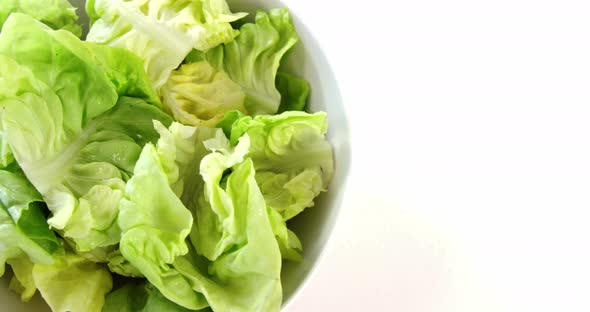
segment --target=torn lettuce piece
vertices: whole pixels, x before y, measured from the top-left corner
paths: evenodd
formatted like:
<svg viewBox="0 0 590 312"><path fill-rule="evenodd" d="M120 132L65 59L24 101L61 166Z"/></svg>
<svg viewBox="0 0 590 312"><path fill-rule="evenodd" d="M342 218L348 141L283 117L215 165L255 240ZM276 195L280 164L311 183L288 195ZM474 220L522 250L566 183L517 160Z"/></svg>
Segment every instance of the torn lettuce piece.
<svg viewBox="0 0 590 312"><path fill-rule="evenodd" d="M47 208L40 195L27 179L22 172L11 172L0 169L0 205L9 213L12 220L19 231L42 248L49 253L55 252L61 245L54 233L50 230L45 217L44 212Z"/></svg>
<svg viewBox="0 0 590 312"><path fill-rule="evenodd" d="M144 277L142 273L134 266L121 254L120 250L116 250L110 254L106 257L108 261L108 267L111 272L118 274L122 276L139 278Z"/></svg>
<svg viewBox="0 0 590 312"><path fill-rule="evenodd" d="M20 261L27 261L38 263L50 264L54 262L53 254L61 246L55 234L50 230L43 213L45 208L40 195L33 187L22 173L16 173L0 170L0 276L4 274L5 263L19 265ZM29 297L28 292L23 293L23 299ZM18 266L14 271L23 272ZM30 289L23 283L26 289Z"/></svg>
<svg viewBox="0 0 590 312"><path fill-rule="evenodd" d="M55 31L30 17L19 13L11 14L0 34L0 54L8 56L21 65L25 66L33 72L34 76L48 85L55 91L62 101L68 103L64 109L64 113L69 117L82 117L84 110L90 119L113 106L113 99L116 95L140 98L153 105L161 107L159 98L142 69L144 62L132 53L124 49L110 47L83 41L67 32ZM73 86L77 86L78 92L72 92ZM101 89L103 93L101 97L97 95Z"/></svg>
<svg viewBox="0 0 590 312"><path fill-rule="evenodd" d="M1 119L0 120L0 169L12 171L11 168L17 168L18 166L14 160L14 156L11 149L7 139L5 137L4 131L2 130Z"/></svg>
<svg viewBox="0 0 590 312"><path fill-rule="evenodd" d="M162 134L157 147L150 143L145 146L135 166L133 176L126 185L124 198L121 202L118 223L122 231L120 250L124 258L148 279L166 298L179 305L189 309L200 309L209 306L202 295L193 291L189 283L171 265L176 258L187 253L188 249L185 240L191 229L193 217L178 197L183 195L178 187L175 192L171 186L182 180L186 167L181 171L178 167L189 166L191 162L185 162L183 157L194 154L196 136L196 129L175 123L171 128L176 127L170 131L156 121L155 126ZM174 141L186 140L189 144ZM193 175L197 175L196 170Z"/></svg>
<svg viewBox="0 0 590 312"><path fill-rule="evenodd" d="M192 49L205 50L212 48L220 44L232 41L239 32L231 27L230 23L244 17L245 13L231 13L225 0L186 0L176 1L172 0L152 1L97 0L87 1L86 9L93 23L87 37L88 41L124 48L133 52L144 60L145 69L155 89L159 89L167 80L172 70L178 67L182 61Z"/></svg>
<svg viewBox="0 0 590 312"><path fill-rule="evenodd" d="M33 267L34 265L31 261L27 256L21 256L23 257L13 259L8 261L8 263L11 267L14 274L10 281L9 288L14 291L21 295L21 301L26 302L30 300L35 293L37 289L34 282L32 274Z"/></svg>
<svg viewBox="0 0 590 312"><path fill-rule="evenodd" d="M195 212L195 224L192 229L190 238L197 252L211 261L216 259L231 248L245 243L245 225L244 221L246 208L237 209L236 204L240 194L236 189L231 192L226 189L229 170L243 161L250 144L249 138L245 135L236 147L232 147L223 133L218 132L215 138L206 141L205 145L212 153L204 157L201 162L199 172L204 182L202 189L194 193L195 198L194 205L188 208Z"/></svg>
<svg viewBox="0 0 590 312"><path fill-rule="evenodd" d="M184 256L176 259L174 266L189 281L196 292L203 294L214 311L279 311L282 299L282 289L280 280L281 260L281 252L274 235L264 199L256 183L254 168L251 159L242 159L249 145L248 137L244 136L236 147L231 147L225 136L221 135L204 143L213 152L202 159L200 172L205 184L204 191L195 195L202 198L194 208L197 216L190 238L197 251L209 260L202 259L195 261L195 257Z"/></svg>
<svg viewBox="0 0 590 312"><path fill-rule="evenodd" d="M235 82L241 86L243 91L246 95L244 105L248 113L252 115L269 114L275 114L278 110L281 103L281 95L275 86L276 75L282 58L295 44L298 40L298 36L293 26L289 12L286 8L269 10L268 13L261 11L257 12L255 22L244 24L240 29L240 34L232 41L211 49L204 53L195 51L190 54L185 62L193 62L205 60L218 70L223 71Z"/></svg>
<svg viewBox="0 0 590 312"><path fill-rule="evenodd" d="M221 125L226 133L230 133L231 144L238 144L239 139L247 133L252 143L246 156L252 158L256 171L256 180L265 198L266 203L281 214L285 220L291 219L306 208L314 205L313 199L326 190L333 173L333 155L331 146L325 137L327 126L326 114L322 112L311 114L303 112L291 111L271 116L241 116L236 113L227 114Z"/></svg>
<svg viewBox="0 0 590 312"><path fill-rule="evenodd" d="M281 253L282 258L288 260L298 262L303 260L302 254L302 245L299 239L296 234L287 228L286 222L283 218L281 214L274 209L269 207L267 211L273 232L278 243Z"/></svg>
<svg viewBox="0 0 590 312"><path fill-rule="evenodd" d="M87 260L77 255L68 252L57 258L56 263L52 265L36 264L33 266L32 273L33 280L35 285L44 299L53 311L77 311L100 312L104 304L105 296L112 288L112 280L110 272L102 265Z"/></svg>
<svg viewBox="0 0 590 312"><path fill-rule="evenodd" d="M276 87L281 95L281 100L278 112L279 113L286 111L305 111L307 100L310 92L310 84L305 80L283 72L278 72L276 79Z"/></svg>
<svg viewBox="0 0 590 312"><path fill-rule="evenodd" d="M176 304L169 300L160 293L156 287L148 283L138 283L130 282L107 295L103 311L108 312L116 311L121 312L148 312L152 311L156 312L187 312L192 311Z"/></svg>
<svg viewBox="0 0 590 312"><path fill-rule="evenodd" d="M81 27L75 23L78 19L76 13L76 9L66 0L2 0L0 3L0 30L11 13L22 13L26 14L56 30L62 29L67 30L80 37L82 33Z"/></svg>
<svg viewBox="0 0 590 312"><path fill-rule="evenodd" d="M204 126L213 127L224 115L227 111L237 110L245 112L244 103L244 95L240 86L231 80L224 72L216 70L207 61L201 61L196 63L184 64L178 69L173 71L167 83L162 87L161 92L165 107L172 113L176 120L184 124L196 126Z"/></svg>
<svg viewBox="0 0 590 312"><path fill-rule="evenodd" d="M200 309L208 306L217 311L279 311L282 296L280 280L281 252L273 231L262 195L256 183L252 161L242 159L249 146L247 135L236 148L232 146L220 130L188 127L175 123L167 129L155 122L155 127L161 135L157 145L146 144L137 163L133 177L127 182L125 198L122 202L119 223L123 233L120 246L122 255L147 278L150 283L168 300L175 304L188 309ZM189 232L193 244L209 256L215 255L215 259L209 260L190 251L184 240ZM183 199L196 217L196 220L178 198ZM122 305L142 306L142 302L127 302ZM123 295L113 296L115 301L122 300ZM200 163L200 170L192 166ZM205 138L215 136L203 142ZM182 187L177 186L182 180Z"/></svg>
<svg viewBox="0 0 590 312"><path fill-rule="evenodd" d="M141 67L133 68L135 56L124 50L109 51L114 48L88 45L67 32L57 32L25 15L12 13L0 35L0 60L4 66L0 70L0 105L4 110L2 116L2 132L25 175L43 196L53 216L47 221L81 252L91 251L96 248L113 245L119 241L120 232L115 221L125 185L144 144L157 139L157 133L151 124L154 119L169 125L172 119L152 103L154 94L149 85L132 83L147 81ZM129 57L130 63L108 59L118 56ZM126 92L143 98L125 97ZM121 65L120 71L110 66Z"/></svg>

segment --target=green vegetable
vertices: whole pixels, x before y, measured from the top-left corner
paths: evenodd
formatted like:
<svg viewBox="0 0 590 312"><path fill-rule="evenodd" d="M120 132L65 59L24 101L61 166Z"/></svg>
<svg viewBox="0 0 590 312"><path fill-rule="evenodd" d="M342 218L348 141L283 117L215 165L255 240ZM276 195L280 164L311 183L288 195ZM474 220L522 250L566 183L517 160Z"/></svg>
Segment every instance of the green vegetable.
<svg viewBox="0 0 590 312"><path fill-rule="evenodd" d="M132 282L114 291L107 296L103 311L107 312L151 312L185 312L192 311L175 304L167 299L152 285L148 283L143 283L137 284Z"/></svg>
<svg viewBox="0 0 590 312"><path fill-rule="evenodd" d="M35 284L42 296L53 311L61 312L70 311L79 311L96 312L101 311L105 299L105 295L112 289L112 280L109 271L101 265L89 261L79 256L67 252L66 254L58 258L58 261L53 265L35 264L32 271L32 276Z"/></svg>
<svg viewBox="0 0 590 312"><path fill-rule="evenodd" d="M122 203L119 221L123 234L120 245L122 255L141 271L156 288L167 298L178 305L192 309L200 309L209 305L217 311L246 310L271 311L280 308L281 298L280 271L281 263L280 249L275 239L263 197L255 182L252 161L242 159L249 146L247 135L235 149L219 130L214 137L204 142L204 146L215 152L205 156L200 163L200 172L204 182L203 189L189 179L185 179L183 185L196 185L197 192L177 191L176 197L172 187L181 180L174 169L199 160L188 162L183 160L199 158L202 152L180 147L199 146L200 140L196 133L199 129L173 124L168 131L160 125L155 124L161 136L157 146L146 145L137 163L134 175L128 182L125 198ZM196 217L190 237L198 252L210 260L205 260L196 255L187 255L188 249L184 240L190 229L193 218L177 196L183 197ZM203 137L211 135L211 131L205 130ZM224 175L232 167L233 173Z"/></svg>
<svg viewBox="0 0 590 312"><path fill-rule="evenodd" d="M32 297L36 290L31 273L33 266L33 261L39 263L50 264L54 262L53 253L61 246L54 233L50 230L43 213L46 208L39 194L21 172L10 172L0 169L0 277L4 272L6 262L12 267L14 275L10 283L10 288L21 294L21 299L26 302Z"/></svg>
<svg viewBox="0 0 590 312"><path fill-rule="evenodd" d="M206 307L207 303L203 297L193 291L183 277L170 266L178 256L186 254L188 250L185 240L189 233L192 225L193 219L191 214L185 207L178 196L170 186L178 182L179 176L176 161L177 150L170 133L161 125L156 122L156 128L164 134L158 144L158 148L150 143L145 146L135 166L133 177L128 181L125 191L125 197L121 202L118 223L122 231L120 246L121 254L151 282L165 297L182 306L192 309L198 309ZM185 129L185 139L191 140L195 129Z"/></svg>
<svg viewBox="0 0 590 312"><path fill-rule="evenodd" d="M120 250L117 249L105 257L108 261L108 266L110 271L114 273L118 274L122 276L132 277L136 277L140 278L145 276L134 266L122 255Z"/></svg>
<svg viewBox="0 0 590 312"><path fill-rule="evenodd" d="M281 95L281 103L278 112L281 113L285 111L303 111L305 108L307 99L310 92L310 87L307 81L286 73L278 72L276 79L276 86Z"/></svg>
<svg viewBox="0 0 590 312"><path fill-rule="evenodd" d="M272 229L280 249L282 258L288 260L298 262L304 260L301 254L302 250L302 245L299 239L296 234L287 228L286 222L283 217L279 212L274 209L269 207L267 210Z"/></svg>
<svg viewBox="0 0 590 312"><path fill-rule="evenodd" d="M49 228L43 212L47 209L40 195L21 172L11 172L0 170L0 205L10 216L15 225L23 234L49 253L54 252L61 246L55 235Z"/></svg>
<svg viewBox="0 0 590 312"><path fill-rule="evenodd" d="M192 49L206 50L226 42L230 42L239 32L231 27L230 23L244 17L245 13L232 14L224 0L170 0L150 1L148 5L145 1L102 0L89 0L87 4L87 13L94 22L86 39L90 41L125 48L133 52L145 61L145 69L154 87L158 89L166 82L171 71L177 67Z"/></svg>
<svg viewBox="0 0 590 312"><path fill-rule="evenodd" d="M243 23L238 32L231 24L246 14L232 14L225 0L87 0L86 5L92 25L87 41L80 41L75 11L66 0L0 0L0 277L8 263L14 274L9 286L27 302L38 290L53 311L250 311L279 312L282 301L281 269L283 260L302 261L302 245L296 234L287 228L287 221L314 204L314 199L327 188L333 172L332 148L326 139L327 124L326 113L303 113L310 90L309 82L285 72L277 72L282 60L298 39L287 8L256 13L255 23ZM115 291L111 273L118 274Z"/></svg>
<svg viewBox="0 0 590 312"><path fill-rule="evenodd" d="M28 15L56 30L61 29L67 30L80 37L82 33L81 27L76 24L78 17L76 14L76 9L66 0L2 0L0 3L0 30L11 13L23 13Z"/></svg>
<svg viewBox="0 0 590 312"><path fill-rule="evenodd" d="M302 112L285 112L279 115L250 117L244 115L237 111L233 111L226 114L218 124L235 145L244 134L248 135L252 143L246 156L252 158L256 171L256 180L265 198L266 204L271 208L268 212L275 235L280 247L282 258L300 262L302 248L301 243L294 232L290 231L287 227L285 221L294 217L306 208L314 205L314 198L327 188L333 172L333 159L331 146L325 139L327 124L325 113L310 114Z"/></svg>
<svg viewBox="0 0 590 312"><path fill-rule="evenodd" d="M0 120L0 169L9 170L8 166L9 167L15 167L17 166L15 162L14 161L14 156L6 138L5 137L4 131L2 130L1 119Z"/></svg>
<svg viewBox="0 0 590 312"><path fill-rule="evenodd" d="M292 111L273 116L241 117L232 112L224 121L225 131L230 133L230 139L233 145L246 133L252 142L247 155L252 158L256 171L256 180L265 198L266 203L281 214L285 220L291 219L306 208L313 206L313 200L320 192L325 191L333 173L333 159L331 145L326 141L327 122L325 113L308 114L308 113ZM231 123L231 130L226 126Z"/></svg>
<svg viewBox="0 0 590 312"><path fill-rule="evenodd" d="M241 86L246 95L245 102L245 107L248 113L253 115L266 114L273 114L278 111L281 101L281 95L275 86L275 80L281 60L287 51L299 40L292 23L290 15L287 9L272 9L267 13L261 11L257 12L255 22L244 24L240 29L240 35L235 40L212 49L204 53L194 52L187 58L186 62L192 62L206 60L214 67L227 73L230 78Z"/></svg>
<svg viewBox="0 0 590 312"><path fill-rule="evenodd" d="M202 61L194 63L182 65L178 70L173 71L168 81L161 90L164 104L172 113L176 120L189 125L195 125L214 126L223 116L227 111L238 110L245 112L245 109L243 105L245 96L240 86L231 80L224 72L218 71L205 61Z"/></svg>
<svg viewBox="0 0 590 312"><path fill-rule="evenodd" d="M234 149L221 133L215 138L205 142L206 146L213 151L201 161L200 173L205 183L204 193L197 193L199 206L190 208L196 209L196 219L190 238L198 253L203 255L212 262L203 265L204 259L198 260L186 256L175 259L174 267L189 280L194 290L203 294L214 311L279 311L281 303L282 293L280 280L281 256L266 210L266 205L255 180L254 167L251 160L243 158L249 146L248 136L244 136ZM204 271L204 267L208 267L208 274Z"/></svg>
<svg viewBox="0 0 590 312"><path fill-rule="evenodd" d="M31 261L28 256L22 256L8 261L12 269L14 274L9 284L9 288L18 293L21 294L21 300L25 302L29 301L35 293L37 289L35 285L32 273L33 267L34 265Z"/></svg>
<svg viewBox="0 0 590 312"><path fill-rule="evenodd" d="M0 170L0 277L4 272L5 263L10 260L25 259L29 258L36 263L52 264L54 260L52 253L58 249L60 245L55 236L48 226L42 211L44 209L40 194L32 187L23 174ZM19 261L12 261L13 265Z"/></svg>
<svg viewBox="0 0 590 312"><path fill-rule="evenodd" d="M115 220L127 179L131 173L143 145L158 137L152 126L153 118L170 124L171 119L157 107L145 101L153 101L153 89L143 89L145 79L139 66L134 72L131 66L139 64L129 52L85 44L69 33L54 31L25 15L12 14L4 26L0 39L0 89L0 106L4 108L2 119L3 131L15 157L27 177L42 195L53 215L47 222L73 242L78 251L90 251L95 248L117 244L120 236ZM109 57L126 57L129 63L109 59ZM121 96L126 94L143 95L143 99ZM109 65L122 65L120 72Z"/></svg>

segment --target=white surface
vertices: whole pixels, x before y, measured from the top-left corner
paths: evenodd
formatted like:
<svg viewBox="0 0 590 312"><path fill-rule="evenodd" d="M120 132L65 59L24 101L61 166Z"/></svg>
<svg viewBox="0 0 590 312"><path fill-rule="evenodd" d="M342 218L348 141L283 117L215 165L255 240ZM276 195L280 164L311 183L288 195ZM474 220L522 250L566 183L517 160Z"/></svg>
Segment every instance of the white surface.
<svg viewBox="0 0 590 312"><path fill-rule="evenodd" d="M516 0L484 1L453 0L381 1L368 0L335 8L332 1L285 1L296 14L306 16L333 67L352 117L353 155L352 185L328 250L313 278L289 307L288 311L590 311L590 267L590 22L588 1L538 1Z"/></svg>

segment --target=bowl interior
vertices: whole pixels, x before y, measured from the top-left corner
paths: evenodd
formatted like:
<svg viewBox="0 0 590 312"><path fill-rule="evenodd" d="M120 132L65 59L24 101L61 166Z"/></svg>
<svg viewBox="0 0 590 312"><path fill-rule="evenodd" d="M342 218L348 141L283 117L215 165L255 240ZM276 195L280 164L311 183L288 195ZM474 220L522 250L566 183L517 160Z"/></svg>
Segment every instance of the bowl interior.
<svg viewBox="0 0 590 312"><path fill-rule="evenodd" d="M328 139L334 148L335 164L335 173L328 192L322 194L316 201L315 207L309 208L289 222L289 228L299 236L303 244L305 261L301 263L284 262L282 275L284 298L284 303L288 304L295 294L303 285L316 265L331 233L340 208L351 160L348 123L338 87L330 67L318 43L313 37L313 30L306 28L304 15L298 15L292 11L295 27L300 37L300 41L291 52L283 65L282 69L306 79L310 82L312 89L309 102L311 111L324 111L328 113L329 126ZM4 310L18 312L23 311L50 311L38 294L28 304L21 303L18 295L8 290L9 273L0 280L0 300ZM252 19L256 11L285 6L286 4L277 0L228 0L233 12L250 12L249 18ZM85 0L70 0L77 8L82 8ZM77 11L81 17L81 23L86 24L88 19L83 14L82 9Z"/></svg>

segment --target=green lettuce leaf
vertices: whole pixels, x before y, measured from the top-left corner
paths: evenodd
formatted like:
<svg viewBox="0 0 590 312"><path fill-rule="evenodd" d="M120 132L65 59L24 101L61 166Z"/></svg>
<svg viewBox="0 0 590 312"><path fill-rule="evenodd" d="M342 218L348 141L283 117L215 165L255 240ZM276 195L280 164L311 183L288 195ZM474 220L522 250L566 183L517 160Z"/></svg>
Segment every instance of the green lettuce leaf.
<svg viewBox="0 0 590 312"><path fill-rule="evenodd" d="M181 187L174 187L183 177L180 173L185 172L190 164L190 159L186 157L194 154L196 133L196 129L175 123L170 131L155 121L155 128L162 133L157 147L151 144L145 146L135 166L133 177L127 183L124 198L121 202L118 223L122 231L120 246L121 254L151 282L164 296L177 304L190 309L200 309L208 306L202 295L194 292L186 280L171 265L177 257L186 254L188 250L185 240L191 229L193 218L181 201L182 191ZM179 167L187 166L181 171ZM194 170L193 175L198 174Z"/></svg>
<svg viewBox="0 0 590 312"><path fill-rule="evenodd" d="M131 282L107 295L103 311L108 312L157 312L185 312L192 311L178 305L165 298L154 286L148 283L140 283L138 284Z"/></svg>
<svg viewBox="0 0 590 312"><path fill-rule="evenodd" d="M285 111L302 111L305 109L308 96L310 92L310 86L307 81L286 73L278 72L276 79L276 86L281 95L281 101L278 112L281 113Z"/></svg>
<svg viewBox="0 0 590 312"><path fill-rule="evenodd" d="M55 235L50 229L43 214L44 206L40 195L29 182L22 173L16 173L0 170L0 276L4 273L5 263L10 260L25 259L29 258L36 263L52 264L54 260L52 254L61 246Z"/></svg>
<svg viewBox="0 0 590 312"><path fill-rule="evenodd" d="M4 131L2 130L1 119L0 120L0 169L12 171L14 170L9 170L9 167L18 167L14 160L14 156L11 149L7 139L6 139Z"/></svg>
<svg viewBox="0 0 590 312"><path fill-rule="evenodd" d="M222 134L204 143L213 152L202 159L200 172L205 184L204 191L196 194L200 199L197 206L190 208L196 210L196 218L190 238L198 253L209 259L196 261L194 257L184 256L176 259L174 267L189 280L194 290L204 295L214 311L279 311L282 298L282 290L280 281L281 255L266 209L266 205L255 180L254 167L251 160L243 158L249 146L248 136L244 136L235 148L231 147L226 138Z"/></svg>
<svg viewBox="0 0 590 312"><path fill-rule="evenodd" d="M9 213L15 225L22 233L49 253L53 253L60 247L60 243L54 233L50 230L45 218L44 212L47 208L40 195L37 191L26 178L22 172L11 172L0 170L0 200L1 204Z"/></svg>
<svg viewBox="0 0 590 312"><path fill-rule="evenodd" d="M142 273L125 258L121 253L122 252L118 249L111 253L106 257L108 261L107 265L110 271L118 274L122 276L131 277L138 277L136 278L144 277Z"/></svg>
<svg viewBox="0 0 590 312"><path fill-rule="evenodd" d="M115 221L125 185L144 144L158 138L152 124L153 119L169 124L172 120L153 103L155 94L149 85L135 56L126 51L86 44L67 32L55 31L25 15L13 13L4 26L0 39L0 61L3 65L0 69L0 107L4 108L2 119L3 132L17 161L27 177L42 195L53 215L48 221L51 226L59 230L80 251L90 251L95 248L116 244L121 236ZM109 58L125 57L129 63ZM121 65L120 71L110 66ZM141 98L125 97L126 93Z"/></svg>
<svg viewBox="0 0 590 312"><path fill-rule="evenodd" d="M0 3L0 30L11 13L23 13L28 15L56 30L61 29L67 30L80 37L82 33L81 27L76 24L78 17L76 14L76 9L66 0L2 0Z"/></svg>
<svg viewBox="0 0 590 312"><path fill-rule="evenodd" d="M14 274L10 282L9 287L12 290L20 294L23 302L29 301L35 293L37 289L35 285L32 273L33 267L34 265L28 257L22 255L22 257L10 260L8 262L11 267Z"/></svg>
<svg viewBox="0 0 590 312"><path fill-rule="evenodd" d="M226 72L230 78L241 86L246 95L244 106L250 115L273 114L277 112L281 103L281 95L275 86L276 75L282 58L298 40L289 12L285 7L281 9L272 9L267 13L261 11L257 12L255 22L244 24L240 29L240 35L232 41L203 53L195 51L188 56L186 62L192 62L205 60L219 70Z"/></svg>
<svg viewBox="0 0 590 312"><path fill-rule="evenodd" d="M39 290L42 296L53 311L78 311L97 312L101 311L105 300L105 295L112 289L112 280L110 272L103 266L87 260L75 254L67 253L59 258L54 265L34 264L32 271L32 275L35 285Z"/></svg>
<svg viewBox="0 0 590 312"><path fill-rule="evenodd" d="M202 61L194 63L182 65L178 70L173 71L167 83L162 87L161 92L164 104L168 110L172 112L176 120L184 124L196 126L202 125L212 127L223 117L226 112L234 110L245 112L245 109L243 105L245 96L240 86L231 80L224 72L218 71L205 61Z"/></svg>
<svg viewBox="0 0 590 312"><path fill-rule="evenodd" d="M242 162L250 144L249 139L246 135L236 147L232 148L228 140L222 133L218 132L216 137L205 142L205 146L214 153L206 156L201 162L199 171L204 182L202 190L197 190L196 195L195 207L188 206L195 212L195 225L191 233L191 240L197 252L212 261L228 250L245 242L245 225L242 221L245 217L246 209L237 209L233 203L240 194L231 194L226 191L228 170Z"/></svg>
<svg viewBox="0 0 590 312"><path fill-rule="evenodd" d="M281 252L276 240L263 198L256 183L252 161L242 159L250 146L246 135L234 148L220 130L188 127L175 123L167 129L156 122L155 127L161 135L157 145L146 144L136 165L133 177L128 182L118 221L123 232L120 246L122 255L148 279L163 296L175 304L190 309L200 309L208 306L217 311L278 311L281 303L281 286L280 282ZM200 253L190 252L185 240L189 230L192 243ZM142 306L142 302L121 302L125 306ZM114 301L124 301L125 295L116 295ZM183 202L190 206L191 212L184 206ZM200 163L200 170L193 166Z"/></svg>
<svg viewBox="0 0 590 312"><path fill-rule="evenodd" d="M298 262L303 260L302 254L302 245L299 239L296 234L287 228L286 222L278 211L269 207L267 210L272 229L280 249L282 258L288 260Z"/></svg>
<svg viewBox="0 0 590 312"><path fill-rule="evenodd" d="M53 253L61 246L55 234L50 230L43 213L46 208L39 194L21 172L11 172L0 170L0 276L4 273L5 263L9 264L12 268L14 275L10 282L10 288L21 294L21 299L26 302L33 296L36 290L31 274L33 262L49 264L54 262Z"/></svg>
<svg viewBox="0 0 590 312"><path fill-rule="evenodd" d="M256 179L265 198L266 203L281 214L285 220L292 218L308 207L313 206L313 199L322 192L326 190L333 173L333 158L331 145L326 140L327 123L326 114L321 112L312 114L303 112L289 111L279 115L250 117L231 114L224 120L224 125L229 132L232 144L237 144L239 138L246 134L250 137L252 143L247 155L252 158L256 171ZM234 119L230 129L226 126Z"/></svg>
<svg viewBox="0 0 590 312"><path fill-rule="evenodd" d="M200 50L206 50L226 42L230 42L239 32L231 27L230 23L243 17L244 13L232 14L225 0L188 0L134 1L112 0L92 0L87 2L87 13L94 22L87 37L89 41L125 48L133 52L145 61L145 69L154 87L158 89L166 82L171 71L175 69L193 48Z"/></svg>
<svg viewBox="0 0 590 312"><path fill-rule="evenodd" d="M72 118L84 112L82 108L87 110L86 114L91 118L111 108L116 95L140 98L151 104L161 107L161 103L148 78L143 71L143 61L132 53L124 49L110 47L82 41L69 33L54 30L23 14L16 13L11 15L5 24L0 37L0 54L5 55L13 59L18 63L27 67L34 73L35 77L47 84L54 90L58 90L57 94L62 100L71 99L65 114ZM92 100L92 105L81 106L78 102ZM72 93L72 85L78 86L78 92ZM97 93L101 88L103 93L99 98Z"/></svg>

